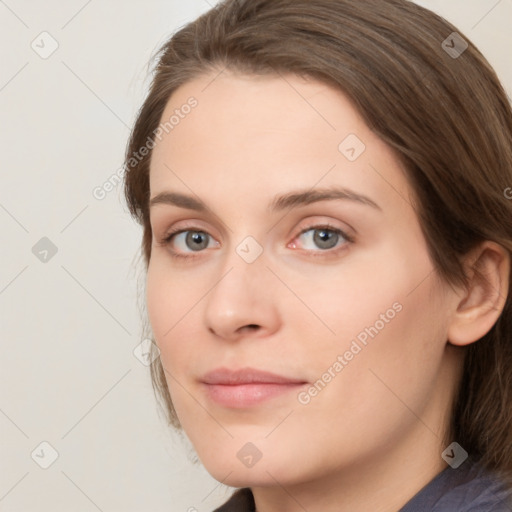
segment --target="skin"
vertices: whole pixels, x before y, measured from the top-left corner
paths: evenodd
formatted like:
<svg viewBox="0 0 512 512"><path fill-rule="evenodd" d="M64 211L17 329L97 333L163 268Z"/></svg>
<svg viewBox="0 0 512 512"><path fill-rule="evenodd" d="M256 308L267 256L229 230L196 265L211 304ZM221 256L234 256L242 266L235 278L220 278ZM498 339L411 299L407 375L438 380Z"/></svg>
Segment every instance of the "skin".
<svg viewBox="0 0 512 512"><path fill-rule="evenodd" d="M488 332L502 311L507 293L509 260L502 248L488 241L468 256L468 263L478 262L490 278L489 284L475 280L469 290L456 289L436 277L414 207L414 197L396 155L370 130L344 94L320 82L293 76L245 76L224 71L195 79L179 88L170 98L162 119L167 119L193 95L199 105L156 144L153 151L150 174L150 198L171 190L202 200L209 208L202 212L167 204L155 204L151 209L153 243L147 278L147 301L149 317L178 418L210 475L227 485L252 487L258 512L285 511L397 511L446 466L440 454L453 439L445 436L451 403L460 378L465 346ZM307 381L309 387L319 379L365 328L373 325L397 302L402 308L307 405L300 403L295 390L245 409L224 408L209 399L199 380L205 373L221 366L236 369L248 366ZM266 208L275 196L298 190L335 186L345 187L371 198L381 209L347 200L327 200L272 213ZM205 249L194 251L181 234L166 244L161 242L173 228L202 231L211 237ZM340 236L331 250L315 244L312 229L326 223L354 238L352 242ZM356 134L367 148L354 162L348 160L337 147L350 134ZM249 264L235 250L248 235L256 239L264 252ZM255 465L247 468L236 455L250 441L263 455ZM172 251L192 256L187 259L175 257Z"/></svg>

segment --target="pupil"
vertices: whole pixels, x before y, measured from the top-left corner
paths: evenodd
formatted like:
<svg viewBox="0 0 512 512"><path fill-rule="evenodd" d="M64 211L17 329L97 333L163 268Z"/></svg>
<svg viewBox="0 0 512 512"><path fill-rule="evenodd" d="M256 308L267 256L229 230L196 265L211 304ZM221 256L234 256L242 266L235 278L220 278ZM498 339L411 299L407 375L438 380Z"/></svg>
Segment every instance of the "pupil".
<svg viewBox="0 0 512 512"><path fill-rule="evenodd" d="M319 247L328 249L334 247L337 241L337 234L328 230L317 230L314 236L314 241Z"/></svg>
<svg viewBox="0 0 512 512"><path fill-rule="evenodd" d="M188 233L186 243L192 245L191 249L194 250L198 250L204 248L206 248L207 244L206 239L206 234L201 232L191 232L193 233Z"/></svg>

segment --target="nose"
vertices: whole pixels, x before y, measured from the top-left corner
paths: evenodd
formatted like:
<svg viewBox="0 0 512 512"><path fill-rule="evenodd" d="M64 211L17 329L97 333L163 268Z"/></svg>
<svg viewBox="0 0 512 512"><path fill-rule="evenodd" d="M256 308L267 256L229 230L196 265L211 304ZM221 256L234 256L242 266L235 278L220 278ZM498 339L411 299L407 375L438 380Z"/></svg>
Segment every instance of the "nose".
<svg viewBox="0 0 512 512"><path fill-rule="evenodd" d="M247 263L233 251L233 255L226 259L222 273L205 299L204 321L209 332L222 339L234 341L246 336L257 337L263 337L273 333L278 329L280 320L276 277L267 269L263 255L251 263Z"/></svg>

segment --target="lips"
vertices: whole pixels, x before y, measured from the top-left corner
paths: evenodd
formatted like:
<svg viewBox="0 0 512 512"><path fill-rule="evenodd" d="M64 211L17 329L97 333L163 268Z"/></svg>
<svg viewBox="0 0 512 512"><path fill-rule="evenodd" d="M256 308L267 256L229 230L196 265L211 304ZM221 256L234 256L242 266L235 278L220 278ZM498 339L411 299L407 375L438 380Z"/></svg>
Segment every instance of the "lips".
<svg viewBox="0 0 512 512"><path fill-rule="evenodd" d="M232 370L224 368L220 368L207 373L201 380L208 398L225 407L232 408L243 408L253 406L270 399L299 388L308 383L302 379L293 378L251 368L245 368L237 370Z"/></svg>
<svg viewBox="0 0 512 512"><path fill-rule="evenodd" d="M238 370L231 370L224 368L219 368L204 375L201 381L207 384L228 385L239 385L256 383L273 384L294 384L305 383L305 380L291 378L264 371L249 368L245 368Z"/></svg>

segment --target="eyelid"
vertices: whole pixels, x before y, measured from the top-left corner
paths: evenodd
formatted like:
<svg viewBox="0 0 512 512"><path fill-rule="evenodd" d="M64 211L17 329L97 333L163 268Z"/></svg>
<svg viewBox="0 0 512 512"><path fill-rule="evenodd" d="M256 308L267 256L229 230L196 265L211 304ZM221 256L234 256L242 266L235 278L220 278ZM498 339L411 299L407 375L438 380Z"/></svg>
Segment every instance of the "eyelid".
<svg viewBox="0 0 512 512"><path fill-rule="evenodd" d="M324 229L339 233L348 241L352 242L354 241L354 237L348 234L345 230L341 228L336 226L329 222L315 222L307 227L301 229L301 230L295 238L299 237L302 234L311 230L319 230Z"/></svg>
<svg viewBox="0 0 512 512"><path fill-rule="evenodd" d="M181 222L177 222L178 226L176 226L166 229L161 237L159 237L159 242L165 245L167 239L169 239L173 235L177 235L181 233L186 231L203 232L214 238L210 233L208 229L201 226L201 221L194 219L190 220Z"/></svg>
<svg viewBox="0 0 512 512"><path fill-rule="evenodd" d="M207 230L199 228L196 224L195 226L181 226L176 228L172 228L171 230L166 232L160 240L159 238L159 245L164 246L170 246L173 239L180 234L187 232L195 232L204 233L218 245L220 244ZM187 258L194 257L194 251L186 252L180 252L173 249L169 249L173 257L182 258ZM206 252L203 250L201 251L196 251L199 253Z"/></svg>
<svg viewBox="0 0 512 512"><path fill-rule="evenodd" d="M328 222L323 223L319 222L315 222L308 227L303 228L293 239L290 243L294 243L301 235L309 231L316 230L327 230L339 234L345 241L344 243L334 248L322 250L323 249L314 250L306 249L302 250L298 249L299 253L305 254L309 257L318 258L322 258L326 260L330 258L335 258L339 256L341 252L345 252L355 241L355 238L351 235L347 234L345 230L335 226Z"/></svg>

